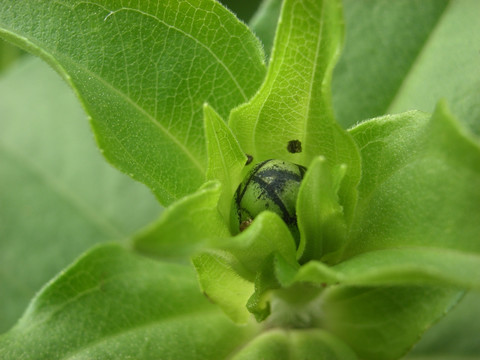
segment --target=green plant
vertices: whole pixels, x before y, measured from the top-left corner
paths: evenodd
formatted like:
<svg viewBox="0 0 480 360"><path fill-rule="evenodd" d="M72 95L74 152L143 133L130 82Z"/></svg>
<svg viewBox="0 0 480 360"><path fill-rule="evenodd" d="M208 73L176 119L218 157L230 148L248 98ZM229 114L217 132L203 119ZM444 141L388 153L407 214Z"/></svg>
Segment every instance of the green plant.
<svg viewBox="0 0 480 360"><path fill-rule="evenodd" d="M16 324L0 338L1 359L126 358L223 359L400 359L430 326L456 305L467 290L480 288L480 135L479 69L476 50L478 1L384 1L284 0L274 42L272 38L281 1L266 0L250 23L265 44L274 44L266 66L260 41L235 16L213 0L118 1L0 1L0 35L46 60L71 85L89 117L98 146L111 164L147 186L165 208L159 218L139 232L135 230L154 219L161 210L142 186L90 159L79 112L62 85L36 62L28 59L21 71L5 69L0 88L3 109L0 163L1 198L2 294L2 319L13 307L17 312L36 287L86 249L95 244L40 290ZM269 159L278 159L307 167L296 201L298 244L280 215L263 211L236 236L230 224L236 189L253 166ZM446 359L479 355L475 326L469 319L480 312L474 297L469 297L434 332L429 333L410 358ZM25 123L7 120L18 110L25 121L47 111L33 133L25 133ZM51 103L47 110L30 110L24 103L38 99ZM344 15L347 27L344 53L335 68L344 36ZM42 134L48 139L48 149L37 146ZM56 212L43 212L46 203ZM457 340L450 345L444 337Z"/></svg>

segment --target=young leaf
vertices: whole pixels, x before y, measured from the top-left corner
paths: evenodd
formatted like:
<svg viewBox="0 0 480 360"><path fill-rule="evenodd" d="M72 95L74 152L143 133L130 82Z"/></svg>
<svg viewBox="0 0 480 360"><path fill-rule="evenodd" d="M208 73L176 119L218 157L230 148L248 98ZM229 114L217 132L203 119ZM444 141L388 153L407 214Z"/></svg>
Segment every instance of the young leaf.
<svg viewBox="0 0 480 360"><path fill-rule="evenodd" d="M215 110L208 105L204 105L204 119L207 145L208 163L206 175L207 180L219 180L222 185L222 194L220 195L219 208L226 222L229 222L233 196L239 183L241 182L241 173L246 164L247 158L231 131Z"/></svg>
<svg viewBox="0 0 480 360"><path fill-rule="evenodd" d="M237 322L242 323L248 320L249 314L246 307L248 301L253 294L249 308L253 313L263 312L268 307L267 300L264 295L266 290L271 288L271 280L265 283L265 279L274 279L275 284L274 266L269 266L272 257L277 253L291 267L295 268L296 262L295 242L288 228L278 215L267 211L260 214L245 231L232 238L219 239L216 246L223 250L208 251L193 257L193 263L196 269L202 289L212 300L220 305L227 315ZM260 297L263 301L260 305L259 301Z"/></svg>
<svg viewBox="0 0 480 360"><path fill-rule="evenodd" d="M218 211L218 204L221 188L219 182L207 182L196 192L183 198L170 206L163 212L159 220L135 236L133 240L133 248L143 253L164 259L187 262L190 256L204 247L214 239L219 237L223 238L229 235L228 226Z"/></svg>
<svg viewBox="0 0 480 360"><path fill-rule="evenodd" d="M156 262L128 252L117 245L107 245L91 250L52 282L35 298L19 323L9 332L0 338L0 357L5 360L28 359L49 360L71 358L110 359L150 359L159 357L174 359L224 359L258 331L254 324L240 327L236 326L218 310L200 293L191 268L187 266Z"/></svg>
<svg viewBox="0 0 480 360"><path fill-rule="evenodd" d="M45 63L26 55L22 60L5 72L0 80L0 307L0 332L6 331L20 316L33 296L44 284L82 252L99 242L124 239L155 218L161 211L157 201L147 188L115 170L104 161L95 146L83 112L70 90Z"/></svg>
<svg viewBox="0 0 480 360"><path fill-rule="evenodd" d="M193 256L192 261L198 275L198 279L202 290L209 299L220 307L231 320L238 324L247 324L251 316L246 307L247 302L254 290L253 284L239 275L238 272L240 266L232 255L226 252L216 251L214 252L206 252Z"/></svg>
<svg viewBox="0 0 480 360"><path fill-rule="evenodd" d="M208 102L225 118L234 106L246 101L257 89L264 75L265 68L259 43L248 28L217 2L212 0L197 0L189 2L147 0L128 5L111 0L88 2L77 0L67 0L60 2L28 0L20 2L1 0L0 5L0 35L42 57L60 73L75 90L91 119L99 146L110 161L121 170L150 187L162 204L166 205L195 190L204 181L206 161L202 115L202 104Z"/></svg>
<svg viewBox="0 0 480 360"><path fill-rule="evenodd" d="M271 212L266 211L257 216L251 225L245 230L235 237L225 240L220 246L234 255L243 266L249 271L251 275L255 275L263 265L265 258L274 253L279 253L289 264L296 264L296 247L295 242L287 226L279 216Z"/></svg>
<svg viewBox="0 0 480 360"><path fill-rule="evenodd" d="M306 359L327 360L355 360L357 358L353 351L338 339L324 331L315 329L303 330L293 329L289 330L273 329L257 337L240 350L231 360L249 360L253 359L272 360L302 360Z"/></svg>
<svg viewBox="0 0 480 360"><path fill-rule="evenodd" d="M296 272L282 278L283 285L287 286L297 282L308 282L320 285L335 284L346 284L358 286L422 285L443 285L464 288L472 288L480 290L480 256L447 249L424 248L417 247L413 248L387 249L367 252L351 258L332 267L328 267L323 263L316 261L311 261L303 266Z"/></svg>
<svg viewBox="0 0 480 360"><path fill-rule="evenodd" d="M360 162L357 149L350 136L341 129L333 117L330 101L330 77L339 49L343 34L341 5L336 1L300 0L286 0L283 5L275 40L274 48L266 78L260 90L251 101L232 111L230 118L230 125L245 152L253 155L255 161L277 158L308 166L315 156L323 155L330 166L345 164L349 168L339 194L347 219L351 219L356 200L355 188L360 176ZM289 153L287 147L292 140L300 141L302 152Z"/></svg>
<svg viewBox="0 0 480 360"><path fill-rule="evenodd" d="M339 123L347 128L363 120L383 115L386 113L400 90L404 81L416 67L418 59L430 41L437 36L436 28L448 11L448 4L456 1L440 0L399 1L381 0L367 1L343 0L346 28L345 45L333 75L332 84L333 104ZM435 92L435 102L446 94L441 90L439 96L436 88L429 87L421 91L423 96ZM431 112L433 108L408 107L404 110L416 109ZM449 54L464 54L452 49ZM452 82L454 77L449 69L448 75ZM438 60L447 56L443 51ZM458 33L456 29L451 35L456 37Z"/></svg>
<svg viewBox="0 0 480 360"><path fill-rule="evenodd" d="M359 199L356 218L353 224L345 257L347 258L359 253L384 248L412 246L451 248L468 252L480 252L479 230L480 214L480 145L471 139L447 111L445 104L440 103L430 120L424 114L413 112L371 120L360 125L350 131L362 152L362 180L359 186Z"/></svg>
<svg viewBox="0 0 480 360"><path fill-rule="evenodd" d="M361 359L378 360L392 360L401 358L413 345L419 338L421 334L453 307L461 299L462 293L445 287L438 288L432 287L358 287L339 286L330 287L326 290L322 299L325 329L337 336L352 348Z"/></svg>
<svg viewBox="0 0 480 360"><path fill-rule="evenodd" d="M338 168L337 173L333 175L323 157L317 157L311 164L302 182L297 201L297 212L298 224L301 237L298 253L302 263L312 259L325 260L326 255L331 260L335 257L334 252L340 251L345 244L347 229L342 207L339 205L337 192L345 171L344 167Z"/></svg>

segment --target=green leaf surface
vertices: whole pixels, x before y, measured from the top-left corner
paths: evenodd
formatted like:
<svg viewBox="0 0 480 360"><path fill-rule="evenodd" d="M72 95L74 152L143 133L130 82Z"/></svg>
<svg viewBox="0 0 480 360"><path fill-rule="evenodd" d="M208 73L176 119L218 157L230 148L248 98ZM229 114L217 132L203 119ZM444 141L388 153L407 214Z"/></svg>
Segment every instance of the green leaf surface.
<svg viewBox="0 0 480 360"><path fill-rule="evenodd" d="M36 59L26 57L4 73L0 81L0 302L0 332L8 329L18 319L30 300L43 284L50 279L77 256L91 246L100 242L124 239L155 218L161 210L153 195L142 184L136 183L107 164L96 149L85 115L71 91L48 66Z"/></svg>
<svg viewBox="0 0 480 360"><path fill-rule="evenodd" d="M233 107L246 101L258 88L264 76L263 54L258 41L248 28L217 2L212 0L175 1L129 1L122 3L111 0L88 2L78 0L44 1L29 0L20 2L0 1L0 34L19 45L40 56L52 65L75 90L91 119L99 146L110 161L121 170L150 187L164 206L197 189L205 179L206 156L202 116L202 104L208 102L225 118Z"/></svg>
<svg viewBox="0 0 480 360"><path fill-rule="evenodd" d="M280 255L290 264L296 264L296 247L295 242L288 228L277 214L266 211L259 214L248 228L233 238L226 239L219 246L231 253L235 256L242 265L250 274L250 281L262 267L265 259L271 254L276 253Z"/></svg>
<svg viewBox="0 0 480 360"><path fill-rule="evenodd" d="M296 249L295 242L288 228L278 215L265 211L259 215L247 229L236 236L216 240L216 247L222 250L213 250L202 253L193 257L193 263L196 269L202 289L210 299L219 304L225 312L229 316L236 322L243 323L247 321L250 316L246 307L247 303L251 296L249 310L253 312L261 312L266 315L265 309L268 308L267 299L264 293L272 287L272 280L278 288L273 272L274 268L270 262L276 253L291 267L296 265Z"/></svg>
<svg viewBox="0 0 480 360"><path fill-rule="evenodd" d="M440 103L431 118L416 111L394 116L389 116L368 121L354 128L351 132L361 150L363 163L362 180L359 186L359 199L356 218L352 227L348 247L345 253L346 258L362 252L385 248L412 246L438 247L455 249L468 252L480 252L480 231L480 147L477 142L471 139L447 110L445 104Z"/></svg>
<svg viewBox="0 0 480 360"><path fill-rule="evenodd" d="M346 26L345 46L334 72L332 83L333 105L339 122L346 128L360 121L386 114L399 91L404 80L416 66L417 59L435 33L435 29L447 10L448 0L412 0L406 1L372 0L363 1L353 0L343 0ZM434 108L420 109L410 106L407 110L415 109L429 111ZM443 52L442 57L448 54ZM430 87L427 92L432 92Z"/></svg>
<svg viewBox="0 0 480 360"><path fill-rule="evenodd" d="M480 2L473 0L451 0L439 22L415 62L414 66L404 80L388 110L392 113L404 111L408 109L417 109L432 112L439 98L445 98L450 105L453 113L474 132L480 137L480 64L479 57L480 23L477 16L480 12Z"/></svg>
<svg viewBox="0 0 480 360"><path fill-rule="evenodd" d="M351 219L356 200L355 188L360 176L360 162L357 149L349 135L342 130L334 120L330 102L330 80L332 70L338 55L343 33L341 5L336 1L298 0L286 0L283 6L275 41L274 48L266 79L260 90L251 101L232 111L230 118L230 125L245 152L252 155L256 162L272 158L287 160L307 167L315 156L323 155L330 166L347 165L348 170L340 192L341 203L345 208L347 219ZM291 140L301 141L302 153L289 153L287 146Z"/></svg>
<svg viewBox="0 0 480 360"><path fill-rule="evenodd" d="M167 359L224 359L258 331L254 325L238 327L229 320L200 293L192 270L188 266L160 263L131 253L116 245L106 245L92 250L81 258L46 287L34 300L17 326L0 338L0 355L2 359L120 359L149 359L161 357Z"/></svg>
<svg viewBox="0 0 480 360"><path fill-rule="evenodd" d="M339 286L327 288L322 299L325 329L337 336L351 347L361 359L378 360L392 360L401 358L433 323L437 321L458 302L462 295L457 291L444 287L439 288L433 287L358 287Z"/></svg>
<svg viewBox="0 0 480 360"><path fill-rule="evenodd" d="M448 285L461 288L473 288L480 291L480 256L447 249L424 248L416 247L410 248L388 249L368 252L358 255L332 267L328 267L323 263L316 261L310 262L303 266L295 273L288 274L290 277L283 277L283 284L289 285L295 282L309 282L321 285L334 284L349 284L357 286L366 286L415 285Z"/></svg>
<svg viewBox="0 0 480 360"><path fill-rule="evenodd" d="M249 22L249 26L252 30L260 39L262 41L265 53L269 57L272 51L275 34L283 0L263 0L255 14Z"/></svg>
<svg viewBox="0 0 480 360"><path fill-rule="evenodd" d="M346 24L346 35L345 48L333 76L333 96L335 112L341 124L347 128L359 121L389 113L395 113L414 109L432 112L439 99L446 98L454 114L480 136L480 109L478 98L480 91L480 64L478 57L478 35L480 30L477 15L480 10L480 4L475 0L414 0L404 1L372 0L366 1L344 0Z"/></svg>
<svg viewBox="0 0 480 360"><path fill-rule="evenodd" d="M184 262L188 261L190 256L199 251L216 238L224 238L230 235L228 227L218 210L218 204L221 188L219 182L207 182L196 192L183 198L165 209L160 218L135 236L132 243L134 249L148 255L163 259Z"/></svg>
<svg viewBox="0 0 480 360"><path fill-rule="evenodd" d="M339 252L345 244L347 229L342 207L339 205L337 192L346 169L343 167L338 170L337 174L333 175L327 165L324 157L318 157L311 164L302 182L297 201L297 212L298 224L301 236L300 244L298 250L302 262L314 259L323 259L335 252Z"/></svg>
<svg viewBox="0 0 480 360"><path fill-rule="evenodd" d="M6 69L23 55L23 53L19 48L8 43L1 39L0 40L0 73Z"/></svg>
<svg viewBox="0 0 480 360"><path fill-rule="evenodd" d="M191 259L196 270L201 288L204 293L211 301L219 306L231 320L238 324L245 324L250 320L251 316L246 307L248 300L255 289L253 283L245 279L238 274L239 266L235 258L227 252L221 251L213 251L211 252L205 252L195 256Z"/></svg>
<svg viewBox="0 0 480 360"><path fill-rule="evenodd" d="M245 166L247 159L245 154L240 147L237 141L229 128L220 116L209 105L204 105L204 117L207 146L208 162L206 176L207 180L219 180L222 185L222 192L219 202L219 208L227 224L230 220L230 213L233 196L238 186L242 179L241 174Z"/></svg>
<svg viewBox="0 0 480 360"><path fill-rule="evenodd" d="M480 341L479 343L480 324L476 319L480 318L480 292L473 292L466 295L462 300L443 320L427 331L420 341L405 359L412 360L471 360L478 359L480 352Z"/></svg>
<svg viewBox="0 0 480 360"><path fill-rule="evenodd" d="M307 359L326 360L353 360L357 359L353 351L340 341L323 330L286 330L274 329L264 333L250 342L235 355L231 360L249 360L253 359L272 360L303 360Z"/></svg>

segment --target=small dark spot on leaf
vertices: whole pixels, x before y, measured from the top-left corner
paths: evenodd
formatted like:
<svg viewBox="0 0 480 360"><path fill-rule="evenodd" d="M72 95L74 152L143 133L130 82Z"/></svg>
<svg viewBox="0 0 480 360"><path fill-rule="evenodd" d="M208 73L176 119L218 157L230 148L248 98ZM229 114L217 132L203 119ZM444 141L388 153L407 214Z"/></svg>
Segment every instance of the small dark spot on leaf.
<svg viewBox="0 0 480 360"><path fill-rule="evenodd" d="M208 299L209 303L210 301L213 305L214 303L214 301L209 297L207 293L203 291L203 295Z"/></svg>
<svg viewBox="0 0 480 360"><path fill-rule="evenodd" d="M246 164L244 165L250 165L248 164L252 163L253 159L253 156L248 154L246 154L247 158Z"/></svg>
<svg viewBox="0 0 480 360"><path fill-rule="evenodd" d="M293 153L301 153L302 151L302 146L301 141L297 140L292 140L288 142L287 148L288 152Z"/></svg>
<svg viewBox="0 0 480 360"><path fill-rule="evenodd" d="M241 223L239 228L241 233L243 231L250 226L253 221L253 219L248 219L242 222Z"/></svg>

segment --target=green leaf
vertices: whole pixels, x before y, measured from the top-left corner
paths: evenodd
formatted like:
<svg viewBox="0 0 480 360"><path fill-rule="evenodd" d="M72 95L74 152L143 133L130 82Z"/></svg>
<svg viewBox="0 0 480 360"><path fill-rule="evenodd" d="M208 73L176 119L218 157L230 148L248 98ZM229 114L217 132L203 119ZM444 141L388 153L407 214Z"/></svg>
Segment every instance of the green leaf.
<svg viewBox="0 0 480 360"><path fill-rule="evenodd" d="M0 73L6 69L13 63L23 55L23 53L19 48L8 43L1 39L0 40Z"/></svg>
<svg viewBox="0 0 480 360"><path fill-rule="evenodd" d="M313 161L305 175L299 193L297 203L297 216L301 239L298 251L302 262L314 259L323 259L327 256L331 259L335 256L334 252L339 252L345 244L347 229L342 207L339 205L337 192L346 169L342 167L338 169L337 174L333 175L328 167L325 158L319 157Z"/></svg>
<svg viewBox="0 0 480 360"><path fill-rule="evenodd" d="M328 267L323 263L316 261L312 261L299 268L298 272L289 274L282 279L285 286L297 282L309 282L321 285L334 284L347 284L361 286L422 285L448 285L461 288L474 288L480 291L480 256L447 249L441 249L416 247L412 248L389 249L367 252L353 257L332 267Z"/></svg>
<svg viewBox="0 0 480 360"><path fill-rule="evenodd" d="M259 214L248 228L235 237L224 240L224 244L219 244L224 249L232 253L252 275L256 274L262 267L265 259L271 254L276 253L284 257L287 262L291 264L296 264L296 247L295 242L288 228L278 215L271 212L266 211Z"/></svg>
<svg viewBox="0 0 480 360"><path fill-rule="evenodd" d="M362 180L359 186L359 199L356 218L353 225L345 258L364 252L384 248L416 246L449 248L469 252L480 252L479 229L480 215L480 145L471 139L447 111L445 104L440 103L430 120L424 114L413 112L371 120L359 125L351 131L362 153Z"/></svg>
<svg viewBox="0 0 480 360"><path fill-rule="evenodd" d="M231 320L238 324L246 324L249 320L251 316L246 307L247 302L254 290L253 283L245 279L238 274L239 266L235 258L227 252L216 251L202 253L193 257L192 261L198 274L198 278L201 288L206 296L220 307Z"/></svg>
<svg viewBox="0 0 480 360"><path fill-rule="evenodd" d="M34 300L17 326L0 338L0 358L5 359L63 359L67 358L112 359L150 359L159 357L174 359L224 359L258 331L253 324L240 327L236 326L211 304L198 290L194 275L190 267L153 261L130 253L115 244L95 248L81 258L46 287Z"/></svg>
<svg viewBox="0 0 480 360"><path fill-rule="evenodd" d="M38 60L25 56L17 65L4 72L0 82L0 294L0 332L6 331L18 319L30 300L40 287L80 254L93 245L101 242L124 239L155 218L161 210L153 195L141 184L135 182L106 164L96 148L84 114L70 90L49 67Z"/></svg>
<svg viewBox="0 0 480 360"><path fill-rule="evenodd" d="M450 1L435 29L416 60L415 65L404 80L388 110L392 113L404 111L408 109L417 109L432 112L439 98L445 98L451 107L453 113L464 123L480 137L480 65L478 51L478 43L480 31L480 23L477 16L480 12L480 2L473 0L461 0L459 1ZM434 6L438 6L437 1Z"/></svg>
<svg viewBox="0 0 480 360"><path fill-rule="evenodd" d="M416 66L417 60L436 33L436 27L447 12L447 4L459 1L437 0L415 0L403 1L375 0L369 1L343 0L346 26L346 33L344 50L335 69L332 82L333 104L339 122L347 128L362 120L384 115L399 92L405 79ZM451 53L444 51L440 57L449 57ZM435 98L435 102L445 94L440 93L440 97ZM435 89L429 88L426 93L430 93ZM419 109L414 106L405 110ZM433 108L422 109L431 112ZM452 35L457 36L456 30Z"/></svg>
<svg viewBox="0 0 480 360"><path fill-rule="evenodd" d="M480 12L480 4L474 0L421 0L399 1L380 0L370 1L344 0L346 24L346 35L345 48L333 76L333 93L334 107L340 123L345 127L349 127L359 121L389 113L395 113L414 109L431 112L439 99L446 98L454 114L480 136L480 106L478 100L480 89L480 66L476 44L480 27L476 14Z"/></svg>
<svg viewBox="0 0 480 360"><path fill-rule="evenodd" d="M255 14L249 22L249 26L255 34L259 37L263 44L266 55L270 56L273 46L274 39L278 21L283 1L284 0L263 0Z"/></svg>
<svg viewBox="0 0 480 360"><path fill-rule="evenodd" d="M247 159L234 136L229 128L216 112L209 105L204 105L204 117L207 146L208 162L206 176L207 180L219 180L222 184L222 192L220 199L219 208L227 224L230 220L230 213L233 196L238 186L242 179L241 174L245 166Z"/></svg>
<svg viewBox="0 0 480 360"><path fill-rule="evenodd" d="M196 192L183 198L170 206L164 211L159 219L134 237L132 245L134 249L143 253L167 260L186 262L190 256L199 251L216 238L224 238L229 236L229 229L218 210L218 204L221 188L219 182L208 182Z"/></svg>
<svg viewBox="0 0 480 360"><path fill-rule="evenodd" d="M235 355L231 360L249 360L253 359L272 360L302 360L306 359L327 360L353 360L357 358L353 352L343 343L323 330L289 330L273 329L262 334L250 342Z"/></svg>
<svg viewBox="0 0 480 360"><path fill-rule="evenodd" d="M406 358L410 360L472 360L477 358L480 353L480 344L478 340L478 335L480 332L480 323L474 320L480 318L480 293L473 292L466 295L462 300L443 320L427 331L420 341Z"/></svg>
<svg viewBox="0 0 480 360"><path fill-rule="evenodd" d="M473 287L480 291L480 255L472 254L446 249L424 248L402 248L400 249L391 249L368 252L352 258L333 267L334 270L340 272L347 282L357 285L378 285L411 284L449 285L461 288L468 288Z"/></svg>
<svg viewBox="0 0 480 360"><path fill-rule="evenodd" d="M205 179L206 156L202 116L202 104L208 102L225 118L234 106L246 101L258 88L265 72L262 53L258 41L248 28L214 0L197 0L190 2L148 0L129 5L110 0L95 2L68 0L59 2L30 0L19 2L1 0L0 5L0 34L6 38L42 57L56 69L75 90L91 119L99 146L110 161L121 170L150 187L164 206L197 189Z"/></svg>
<svg viewBox="0 0 480 360"><path fill-rule="evenodd" d="M339 286L330 287L326 290L322 299L324 319L324 327L342 340L352 348L360 358L372 360L391 360L398 359L406 353L420 337L422 333L438 320L456 304L461 297L460 292L444 287L439 288L431 287L358 287Z"/></svg>
<svg viewBox="0 0 480 360"><path fill-rule="evenodd" d="M218 303L235 322L241 323L246 322L249 316L246 306L249 299L253 294L249 308L253 312L263 312L268 306L268 296L264 293L272 287L272 278L275 282L274 267L270 265L272 257L277 253L291 268L296 266L296 249L295 242L288 228L278 215L265 211L260 214L245 231L234 237L217 240L216 248L221 250L208 251L193 257L193 263L196 269L202 289L214 302Z"/></svg>
<svg viewBox="0 0 480 360"><path fill-rule="evenodd" d="M343 34L341 5L336 1L300 0L286 0L283 6L273 52L266 79L260 90L250 102L232 111L230 118L230 125L245 152L252 155L257 162L272 158L286 160L306 166L318 155L324 156L330 166L347 165L348 169L339 194L347 219L351 219L356 200L355 188L360 176L360 162L357 149L350 136L342 130L334 120L330 102L330 82L331 72L338 54ZM302 153L289 153L286 146L293 140L301 141Z"/></svg>

